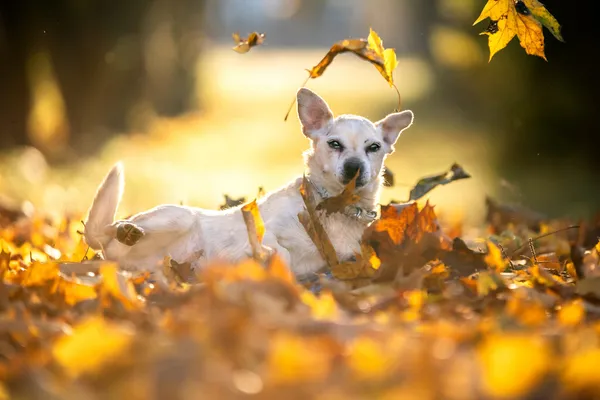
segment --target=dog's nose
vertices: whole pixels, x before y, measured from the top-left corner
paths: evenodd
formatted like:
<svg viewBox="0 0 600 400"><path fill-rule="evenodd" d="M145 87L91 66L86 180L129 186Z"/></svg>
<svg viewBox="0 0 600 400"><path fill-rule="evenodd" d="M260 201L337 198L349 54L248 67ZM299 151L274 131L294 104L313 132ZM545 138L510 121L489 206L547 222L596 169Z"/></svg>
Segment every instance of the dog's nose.
<svg viewBox="0 0 600 400"><path fill-rule="evenodd" d="M344 179L345 183L347 183L351 181L359 172L362 168L362 163L361 161L357 159L352 158L347 160L344 164Z"/></svg>

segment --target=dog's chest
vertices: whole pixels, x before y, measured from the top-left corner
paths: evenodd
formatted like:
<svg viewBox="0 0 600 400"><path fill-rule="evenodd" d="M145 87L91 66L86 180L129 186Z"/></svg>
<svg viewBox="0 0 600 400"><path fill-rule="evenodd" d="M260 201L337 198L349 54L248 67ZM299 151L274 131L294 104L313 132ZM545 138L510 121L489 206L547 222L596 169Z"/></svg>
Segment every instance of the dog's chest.
<svg viewBox="0 0 600 400"><path fill-rule="evenodd" d="M360 241L365 228L366 224L344 214L338 213L327 215L318 212L319 220L336 252L339 263L352 259L358 253L360 253ZM293 268L295 273L300 275L308 273L313 273L320 270L326 266L326 262L313 242L313 240L300 223L298 223L299 230L294 236L297 238L294 244L289 242L287 247L290 253Z"/></svg>
<svg viewBox="0 0 600 400"><path fill-rule="evenodd" d="M366 225L356 219L341 213L335 213L327 215L323 212L318 216L329 238L338 255L339 261L345 261L355 255L355 253L360 251L360 241Z"/></svg>

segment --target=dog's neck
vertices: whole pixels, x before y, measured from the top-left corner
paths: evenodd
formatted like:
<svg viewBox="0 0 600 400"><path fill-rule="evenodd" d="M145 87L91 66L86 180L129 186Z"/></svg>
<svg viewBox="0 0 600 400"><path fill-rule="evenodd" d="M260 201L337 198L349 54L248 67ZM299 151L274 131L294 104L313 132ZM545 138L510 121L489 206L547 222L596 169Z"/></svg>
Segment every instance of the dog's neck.
<svg viewBox="0 0 600 400"><path fill-rule="evenodd" d="M376 218L377 214L377 207L379 198L379 194L382 183L380 175L378 177L364 186L356 189L355 194L359 195L359 200L354 204L346 209L345 213L352 217L362 220L366 222L370 222ZM311 174L309 169L306 174L306 176L314 190L315 194L320 198L318 202L328 198L337 196L345 189L341 184L328 182L322 175L316 174Z"/></svg>

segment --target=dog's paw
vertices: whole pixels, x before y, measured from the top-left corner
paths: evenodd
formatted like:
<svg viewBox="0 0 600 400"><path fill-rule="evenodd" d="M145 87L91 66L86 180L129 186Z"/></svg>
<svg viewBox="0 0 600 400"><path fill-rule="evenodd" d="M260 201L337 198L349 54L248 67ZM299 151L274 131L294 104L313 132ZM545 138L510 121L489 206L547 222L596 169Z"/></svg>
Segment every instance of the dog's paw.
<svg viewBox="0 0 600 400"><path fill-rule="evenodd" d="M140 227L130 222L118 222L116 225L116 238L119 242L128 246L132 246L136 244L145 234L144 230Z"/></svg>

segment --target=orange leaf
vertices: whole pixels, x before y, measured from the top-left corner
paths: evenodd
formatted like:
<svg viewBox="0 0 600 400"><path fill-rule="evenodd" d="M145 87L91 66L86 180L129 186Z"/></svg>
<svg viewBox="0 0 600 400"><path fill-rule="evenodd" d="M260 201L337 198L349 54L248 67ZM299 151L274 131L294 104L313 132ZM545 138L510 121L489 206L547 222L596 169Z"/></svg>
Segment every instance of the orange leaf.
<svg viewBox="0 0 600 400"><path fill-rule="evenodd" d="M137 293L133 284L130 279L119 272L116 264L107 262L101 266L99 271L102 278L102 282L101 287L104 293L108 294L122 303L126 309L130 310L139 308L141 306L141 302L138 298Z"/></svg>

